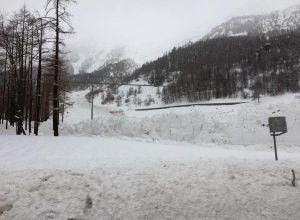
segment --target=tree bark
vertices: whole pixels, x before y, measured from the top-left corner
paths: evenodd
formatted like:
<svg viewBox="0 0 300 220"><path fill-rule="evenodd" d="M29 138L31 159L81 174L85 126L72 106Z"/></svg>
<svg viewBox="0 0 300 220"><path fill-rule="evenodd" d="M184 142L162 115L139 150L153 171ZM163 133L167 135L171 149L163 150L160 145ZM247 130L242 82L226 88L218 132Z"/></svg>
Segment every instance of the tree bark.
<svg viewBox="0 0 300 220"><path fill-rule="evenodd" d="M43 25L42 18L40 21L41 23L39 41L39 52L38 71L37 79L36 94L36 109L35 114L36 112L35 118L34 129L34 133L37 137L38 136L38 132L40 120L41 99L41 85L42 67L42 53L43 35Z"/></svg>
<svg viewBox="0 0 300 220"><path fill-rule="evenodd" d="M59 132L58 128L59 124L59 99L58 95L59 91L59 84L58 80L59 68L59 31L59 6L60 0L56 0L56 34L55 53L55 62L54 77L53 96L53 126L54 136L59 136Z"/></svg>

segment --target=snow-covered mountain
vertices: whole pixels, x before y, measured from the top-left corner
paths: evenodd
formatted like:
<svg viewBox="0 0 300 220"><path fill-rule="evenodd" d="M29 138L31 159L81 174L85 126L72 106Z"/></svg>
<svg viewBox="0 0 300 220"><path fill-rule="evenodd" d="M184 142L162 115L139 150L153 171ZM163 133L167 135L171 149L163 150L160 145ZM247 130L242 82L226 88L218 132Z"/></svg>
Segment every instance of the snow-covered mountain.
<svg viewBox="0 0 300 220"><path fill-rule="evenodd" d="M300 27L300 3L299 5L293 6L281 11L275 11L268 14L247 16L239 17L235 17L224 23L212 29L211 32L204 36L203 40L216 38L223 37L251 35L254 35L266 33L276 33L282 31L294 29Z"/></svg>
<svg viewBox="0 0 300 220"><path fill-rule="evenodd" d="M80 48L72 47L71 49L70 58L69 58L72 65L74 69L74 74L77 75L75 74L91 73L108 64L114 64L122 61L123 60L129 60L125 54L125 49L122 47L116 47L110 50L106 50L104 49L98 50L94 48L91 50L85 51Z"/></svg>
<svg viewBox="0 0 300 220"><path fill-rule="evenodd" d="M94 82L98 82L120 83L128 77L130 77L139 66L131 59L124 59L119 61L117 60L113 61L111 60L107 60L106 63L101 66L96 70L90 73L81 73L77 74L72 77L72 81L74 88L79 88L83 89L87 87ZM85 83L83 84L79 84L78 86L78 83Z"/></svg>

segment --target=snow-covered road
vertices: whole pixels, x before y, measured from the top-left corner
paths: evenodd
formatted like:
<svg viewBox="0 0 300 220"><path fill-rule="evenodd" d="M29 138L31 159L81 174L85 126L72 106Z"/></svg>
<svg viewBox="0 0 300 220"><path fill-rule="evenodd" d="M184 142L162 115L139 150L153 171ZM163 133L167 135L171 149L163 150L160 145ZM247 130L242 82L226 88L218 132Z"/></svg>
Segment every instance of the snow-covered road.
<svg viewBox="0 0 300 220"><path fill-rule="evenodd" d="M291 187L292 169L296 170L296 176L300 171L300 148L279 148L279 161L275 163L273 150L267 146L227 146L207 145L199 146L180 143L148 143L129 140L107 139L96 137L18 137L1 135L0 156L0 204L13 204L13 208L1 216L0 220L5 220L82 219L126 219L130 220L139 219L228 219L287 219L296 220L300 219L300 187ZM93 202L92 207L83 213L88 194Z"/></svg>
<svg viewBox="0 0 300 220"><path fill-rule="evenodd" d="M70 169L88 170L93 169L107 165L110 166L125 166L129 165L140 166L147 166L162 161L192 162L202 160L240 160L263 161L274 161L274 151L268 146L259 145L255 146L243 146L207 144L201 145L195 145L177 142L162 143L125 140L113 138L89 137L75 137L67 136L55 138L48 136L32 137L20 136L6 136L1 136L0 159L0 166L1 170L46 169L61 169L65 170ZM295 161L300 160L300 148L279 146L279 157L281 161Z"/></svg>

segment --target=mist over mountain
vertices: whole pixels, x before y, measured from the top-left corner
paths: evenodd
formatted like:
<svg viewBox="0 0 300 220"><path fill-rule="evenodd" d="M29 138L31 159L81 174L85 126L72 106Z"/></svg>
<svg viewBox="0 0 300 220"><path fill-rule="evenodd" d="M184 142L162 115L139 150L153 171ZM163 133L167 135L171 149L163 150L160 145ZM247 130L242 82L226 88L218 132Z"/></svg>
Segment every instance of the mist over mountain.
<svg viewBox="0 0 300 220"><path fill-rule="evenodd" d="M131 77L131 76L134 72L139 66L140 65L136 64L134 60L130 59L124 59L120 60L114 59L108 59L103 65L99 67L95 70L90 73L85 72L77 74L72 77L72 84L73 88L77 88L81 89L86 88L90 85L94 83L99 83L99 82L103 83L108 82L112 84L116 84L121 83Z"/></svg>
<svg viewBox="0 0 300 220"><path fill-rule="evenodd" d="M289 30L296 29L300 27L300 5L296 5L280 11L275 11L267 14L235 17L224 23L214 28L207 34L202 38L203 40L222 37L240 36L251 35L257 35L269 33L274 34Z"/></svg>
<svg viewBox="0 0 300 220"><path fill-rule="evenodd" d="M124 60L131 60L127 52L123 46L118 46L109 50L107 49L102 49L98 50L97 48L73 48L71 51L69 59L74 69L74 73L77 74L91 73L99 69L108 64L115 64L120 62Z"/></svg>

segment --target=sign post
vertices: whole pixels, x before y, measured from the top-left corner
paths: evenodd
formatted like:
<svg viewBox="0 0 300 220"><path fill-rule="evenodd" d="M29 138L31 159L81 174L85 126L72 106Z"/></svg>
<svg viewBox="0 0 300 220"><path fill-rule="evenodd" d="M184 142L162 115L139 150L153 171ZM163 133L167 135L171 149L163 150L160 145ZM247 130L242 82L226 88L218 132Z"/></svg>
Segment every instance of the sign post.
<svg viewBox="0 0 300 220"><path fill-rule="evenodd" d="M275 160L278 161L277 147L276 142L276 135L273 131L273 139L274 143L275 155Z"/></svg>
<svg viewBox="0 0 300 220"><path fill-rule="evenodd" d="M286 118L284 117L270 117L269 120L269 127L271 136L273 136L274 145L275 155L275 160L278 161L277 147L276 140L276 136L279 136L283 134L287 133L287 125Z"/></svg>

